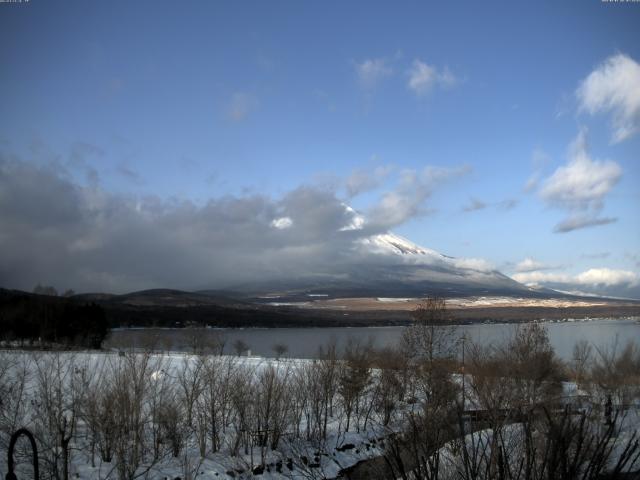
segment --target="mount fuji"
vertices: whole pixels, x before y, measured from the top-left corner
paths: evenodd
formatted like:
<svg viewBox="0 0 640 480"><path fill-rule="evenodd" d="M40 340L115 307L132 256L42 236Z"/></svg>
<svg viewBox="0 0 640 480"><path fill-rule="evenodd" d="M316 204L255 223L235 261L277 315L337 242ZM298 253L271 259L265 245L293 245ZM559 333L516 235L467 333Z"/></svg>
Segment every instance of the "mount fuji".
<svg viewBox="0 0 640 480"><path fill-rule="evenodd" d="M235 286L230 290L256 297L277 298L293 298L303 296L336 298L359 297L421 297L432 295L447 297L488 296L543 297L556 297L564 295L553 290L530 288L516 281L493 268L484 260L451 257L418 245L399 235L388 232L357 239L352 244L353 257L344 261L341 268L336 271L336 263L332 264L331 271L320 271L264 282L252 282Z"/></svg>

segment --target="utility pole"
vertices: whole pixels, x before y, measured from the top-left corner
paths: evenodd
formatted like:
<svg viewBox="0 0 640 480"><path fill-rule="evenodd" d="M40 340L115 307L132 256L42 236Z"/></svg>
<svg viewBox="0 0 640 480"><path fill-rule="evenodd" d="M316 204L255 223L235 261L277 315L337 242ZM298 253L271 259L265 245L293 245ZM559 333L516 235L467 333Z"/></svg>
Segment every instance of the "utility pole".
<svg viewBox="0 0 640 480"><path fill-rule="evenodd" d="M465 408L465 401L466 383L465 379L466 375L465 366L465 348L466 336L466 332L464 332L462 338L462 410L464 414Z"/></svg>

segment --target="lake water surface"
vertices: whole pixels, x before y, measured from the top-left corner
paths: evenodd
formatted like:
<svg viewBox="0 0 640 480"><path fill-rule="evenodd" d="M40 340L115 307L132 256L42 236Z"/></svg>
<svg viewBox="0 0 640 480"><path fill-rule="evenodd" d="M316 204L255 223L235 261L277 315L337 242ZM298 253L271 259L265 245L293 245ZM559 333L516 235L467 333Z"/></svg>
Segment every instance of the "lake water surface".
<svg viewBox="0 0 640 480"><path fill-rule="evenodd" d="M225 353L233 353L233 343L240 339L247 344L252 355L271 357L275 356L273 346L280 343L288 347L287 356L297 358L313 358L317 354L319 347L327 345L330 341L336 341L338 346L345 345L350 337L365 342L371 340L376 347L390 346L397 343L406 327L392 326L388 327L314 328L188 329L121 329L113 331L110 343L114 346L130 346L143 347L153 341L157 347L177 351L190 351L194 338L206 343L221 335L225 342ZM576 341L585 340L597 347L607 347L616 342L621 346L632 340L640 344L640 317L631 319L597 319L585 321L567 321L544 324L548 331L551 343L558 355L565 360L570 358ZM476 324L459 326L458 333L477 343L485 344L505 341L511 337L517 328L517 324Z"/></svg>

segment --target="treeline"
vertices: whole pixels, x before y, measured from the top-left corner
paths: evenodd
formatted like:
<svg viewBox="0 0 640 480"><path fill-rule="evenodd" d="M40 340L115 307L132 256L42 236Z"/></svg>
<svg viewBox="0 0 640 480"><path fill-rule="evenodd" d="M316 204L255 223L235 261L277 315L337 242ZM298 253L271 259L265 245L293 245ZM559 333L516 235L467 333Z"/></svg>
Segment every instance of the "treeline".
<svg viewBox="0 0 640 480"><path fill-rule="evenodd" d="M20 292L5 291L0 292L0 339L10 345L53 346L51 345L76 346L99 349L108 332L108 326L104 308L94 303L81 303L70 298Z"/></svg>
<svg viewBox="0 0 640 480"><path fill-rule="evenodd" d="M303 309L296 307L278 307L255 304L245 304L232 307L217 305L202 305L185 307L165 306L142 306L118 304L107 302L101 302L111 327L165 327L179 328L189 326L227 328L247 328L251 327L272 328L317 327L346 327L380 325L406 325L410 323L410 315L406 312L350 312L348 316L341 311Z"/></svg>

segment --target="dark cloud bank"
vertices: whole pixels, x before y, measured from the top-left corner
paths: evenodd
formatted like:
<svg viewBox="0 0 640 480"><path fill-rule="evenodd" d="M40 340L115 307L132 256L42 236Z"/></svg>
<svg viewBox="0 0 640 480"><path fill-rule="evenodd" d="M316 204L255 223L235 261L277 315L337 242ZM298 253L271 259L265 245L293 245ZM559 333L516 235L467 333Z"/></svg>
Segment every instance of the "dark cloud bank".
<svg viewBox="0 0 640 480"><path fill-rule="evenodd" d="M335 191L315 186L302 186L277 199L262 195L218 197L200 206L186 200L118 195L107 192L95 181L78 184L67 169L53 164L42 166L4 155L0 160L0 286L30 290L37 283L56 285L58 289L73 288L77 291L125 292L140 289L161 287L187 289L223 288L249 282L304 276L341 276L363 266L401 261L355 248L358 239L381 233L413 216L422 214L421 204L430 194L434 184L445 178L463 174L468 168L451 171L433 169L405 174L395 189L385 193L369 213L370 221L361 228L352 228L358 214L347 208Z"/></svg>

